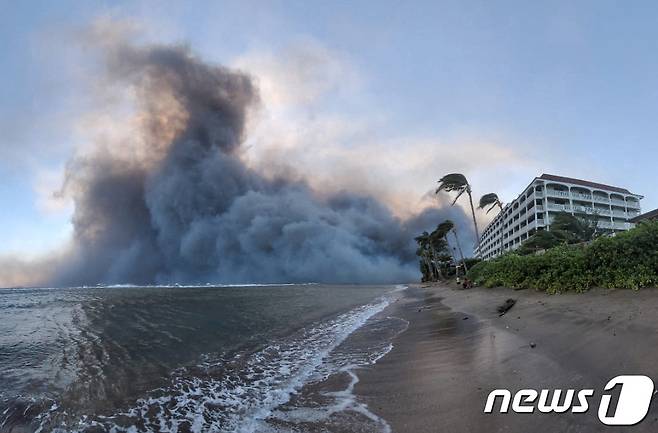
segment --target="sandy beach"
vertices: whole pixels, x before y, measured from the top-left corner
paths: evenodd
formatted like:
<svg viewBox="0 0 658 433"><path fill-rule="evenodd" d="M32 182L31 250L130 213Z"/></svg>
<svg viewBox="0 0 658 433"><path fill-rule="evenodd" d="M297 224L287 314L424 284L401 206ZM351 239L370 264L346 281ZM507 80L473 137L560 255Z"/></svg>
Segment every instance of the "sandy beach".
<svg viewBox="0 0 658 433"><path fill-rule="evenodd" d="M402 299L390 307L386 313L409 321L409 328L395 339L393 350L374 366L359 372L360 381L354 390L373 412L386 419L394 432L497 432L501 431L544 432L591 432L609 429L632 431L655 431L658 427L658 405L652 404L645 419L633 427L607 427L599 421L597 414L601 393L608 380L621 374L643 374L656 380L658 371L658 290L595 290L582 294L547 295L536 291L480 288L461 290L455 287L415 285L409 288ZM544 389L593 389L597 391L590 401L590 408L585 414L548 414L482 413L490 390L505 387L513 392L523 388ZM501 318L495 308L509 298L517 299L516 305Z"/></svg>

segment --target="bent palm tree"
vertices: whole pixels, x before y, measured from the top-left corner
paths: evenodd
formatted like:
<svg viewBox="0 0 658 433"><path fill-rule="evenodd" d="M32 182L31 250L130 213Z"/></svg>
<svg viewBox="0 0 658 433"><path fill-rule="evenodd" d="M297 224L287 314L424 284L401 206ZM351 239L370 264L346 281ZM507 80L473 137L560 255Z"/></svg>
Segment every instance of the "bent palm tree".
<svg viewBox="0 0 658 433"><path fill-rule="evenodd" d="M480 237L475 214L475 210L472 199L472 192L471 187L464 175L459 173L452 173L444 176L438 181L439 185L435 192L437 194L442 191L451 192L457 192L457 195L451 205L454 205L459 198L465 193L468 195L470 205L472 213L472 217L477 240L478 250L480 250Z"/></svg>
<svg viewBox="0 0 658 433"><path fill-rule="evenodd" d="M454 224L452 220L445 220L444 222L439 224L436 230L443 233L446 238L448 233L451 232L455 238L458 250L460 254L461 260L464 267L464 271L467 272L468 270L463 253L459 240Z"/></svg>
<svg viewBox="0 0 658 433"><path fill-rule="evenodd" d="M447 246L447 242L440 232L435 231L430 234L429 239L429 245L430 251L432 255L432 263L434 267L436 274L437 279L445 279L440 265L440 260L441 252L445 251Z"/></svg>
<svg viewBox="0 0 658 433"><path fill-rule="evenodd" d="M498 206L501 212L503 208L502 203L496 193L490 193L483 195L480 199L478 208L483 209L490 206L486 213L487 214L497 206Z"/></svg>
<svg viewBox="0 0 658 433"><path fill-rule="evenodd" d="M421 263L425 266L421 266L421 269L425 269L428 272L423 271L423 281L430 281L434 279L434 271L431 258L431 252L429 249L430 238L430 234L425 230L421 235L415 238L415 240L418 244L419 247L416 253L421 259Z"/></svg>

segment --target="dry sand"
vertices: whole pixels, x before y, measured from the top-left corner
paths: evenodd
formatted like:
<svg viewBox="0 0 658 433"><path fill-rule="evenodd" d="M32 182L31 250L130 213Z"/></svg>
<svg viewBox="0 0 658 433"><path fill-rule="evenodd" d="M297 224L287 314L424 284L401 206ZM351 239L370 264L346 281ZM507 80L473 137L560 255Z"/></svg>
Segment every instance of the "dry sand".
<svg viewBox="0 0 658 433"><path fill-rule="evenodd" d="M409 328L394 340L394 349L373 367L359 372L360 381L355 391L371 410L387 420L395 432L594 432L609 429L598 420L597 413L601 392L609 379L622 374L645 374L658 383L658 290L629 291L625 290L593 290L584 294L549 295L529 290L522 291L476 288L464 291L453 287L433 287L411 286L401 301L390 307L388 314L409 320ZM488 393L495 388L508 388L513 392L523 388L544 389L596 389L596 395L590 399L590 410L584 414L543 414L536 411L532 414L484 414L483 410ZM645 420L633 427L616 427L617 431L658 431L658 403L653 402ZM504 316L500 318L495 308L509 298L515 298L518 303Z"/></svg>

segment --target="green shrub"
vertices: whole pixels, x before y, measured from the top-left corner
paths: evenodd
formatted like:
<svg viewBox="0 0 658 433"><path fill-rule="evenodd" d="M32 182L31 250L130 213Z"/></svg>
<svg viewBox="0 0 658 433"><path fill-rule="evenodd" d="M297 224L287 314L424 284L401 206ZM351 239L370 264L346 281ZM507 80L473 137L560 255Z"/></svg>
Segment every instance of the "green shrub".
<svg viewBox="0 0 658 433"><path fill-rule="evenodd" d="M512 252L492 260L481 262L470 269L469 276L476 284L488 287L502 286L519 289L532 288L553 293L568 291L584 291L593 286L636 289L658 285L658 222L646 222L627 232L620 233L614 237L601 237L592 242L589 246L575 245L559 245L539 255L522 255Z"/></svg>
<svg viewBox="0 0 658 433"><path fill-rule="evenodd" d="M594 285L611 288L628 288L635 289L658 285L658 222L644 222L633 229L619 234L612 238L599 238L587 250L587 266L595 271Z"/></svg>

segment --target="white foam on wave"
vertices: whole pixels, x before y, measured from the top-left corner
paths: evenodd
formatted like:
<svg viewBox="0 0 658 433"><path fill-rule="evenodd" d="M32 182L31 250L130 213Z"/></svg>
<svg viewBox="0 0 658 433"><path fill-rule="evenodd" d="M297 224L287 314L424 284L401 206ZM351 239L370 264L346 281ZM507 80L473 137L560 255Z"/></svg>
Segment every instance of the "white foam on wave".
<svg viewBox="0 0 658 433"><path fill-rule="evenodd" d="M323 426L322 431L331 431L333 425L349 422L349 426L353 427L354 419L349 417L347 421L331 420L333 416L351 412L359 414L372 423L370 427L381 433L388 433L392 431L390 426L385 419L372 412L364 402L359 401L354 391L355 387L359 383L358 371L370 365L374 365L391 351L394 346L390 339L406 330L409 322L400 318L388 316L380 321L387 321L390 327L397 330L389 337L384 345L366 354L362 353L348 355L348 363L353 356L354 363L345 364L345 359L330 360L326 365L327 369L324 373L325 378L331 375L346 374L349 378L349 382L344 389L337 391L320 391L320 395L329 399L329 403L326 402L319 406L310 407L302 404L276 411L276 417L290 424L301 425L308 423L319 424ZM399 322L397 327L393 326L393 322ZM280 433L276 428L270 431ZM332 365L337 368L332 370Z"/></svg>
<svg viewBox="0 0 658 433"><path fill-rule="evenodd" d="M391 429L386 420L371 412L366 404L357 400L354 389L359 380L356 370L362 366L354 365L350 365L341 368L337 373L343 372L349 375L350 381L344 390L325 392L321 393L324 397L329 397L333 400L332 404L314 408L304 407L287 410L276 414L279 419L296 424L307 423L319 423L327 421L332 415L343 412L350 411L358 413L373 422L378 426L381 433L390 433ZM394 347L390 344L388 350L376 359L380 359Z"/></svg>

